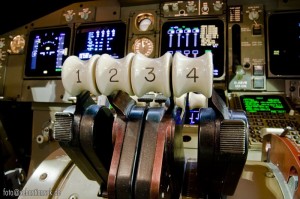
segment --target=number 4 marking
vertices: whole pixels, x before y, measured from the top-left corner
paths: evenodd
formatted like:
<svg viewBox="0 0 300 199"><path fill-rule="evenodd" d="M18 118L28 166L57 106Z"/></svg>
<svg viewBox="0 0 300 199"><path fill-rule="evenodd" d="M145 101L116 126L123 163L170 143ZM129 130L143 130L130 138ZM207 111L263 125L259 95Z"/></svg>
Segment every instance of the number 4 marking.
<svg viewBox="0 0 300 199"><path fill-rule="evenodd" d="M194 83L196 83L196 79L200 77L196 75L196 68L192 68L190 72L186 75L186 78L193 78L194 79Z"/></svg>

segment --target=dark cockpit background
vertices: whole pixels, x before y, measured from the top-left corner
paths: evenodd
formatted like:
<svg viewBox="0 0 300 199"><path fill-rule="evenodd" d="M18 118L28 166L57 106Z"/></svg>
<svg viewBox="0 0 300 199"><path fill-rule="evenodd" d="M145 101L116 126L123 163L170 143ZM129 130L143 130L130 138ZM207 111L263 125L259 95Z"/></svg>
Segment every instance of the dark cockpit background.
<svg viewBox="0 0 300 199"><path fill-rule="evenodd" d="M58 0L45 0L41 1L37 0L28 0L26 1L6 1L5 4L6 6L1 9L0 16L0 35L10 31L21 26L39 18L71 4L73 3L89 1L87 0L62 0L64 1Z"/></svg>

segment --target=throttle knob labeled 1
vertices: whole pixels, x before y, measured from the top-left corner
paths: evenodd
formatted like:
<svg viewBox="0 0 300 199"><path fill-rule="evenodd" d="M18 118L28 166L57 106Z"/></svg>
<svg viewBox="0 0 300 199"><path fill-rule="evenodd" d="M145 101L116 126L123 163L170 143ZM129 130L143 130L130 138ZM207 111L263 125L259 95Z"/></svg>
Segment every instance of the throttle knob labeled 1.
<svg viewBox="0 0 300 199"><path fill-rule="evenodd" d="M171 53L167 52L162 56L158 58L149 58L141 54L136 54L133 59L132 63L131 74L131 80L133 91L136 96L140 97L149 92L158 92L162 93L166 97L171 97L170 80L170 72L172 56Z"/></svg>
<svg viewBox="0 0 300 199"><path fill-rule="evenodd" d="M76 56L70 56L63 62L61 77L62 75L62 83L66 91L73 96L79 95L82 91L89 91L93 94L96 95L100 95L100 93L97 87L95 77L95 71L97 60L99 59L100 55L93 55L89 60L85 61L81 60Z"/></svg>
<svg viewBox="0 0 300 199"><path fill-rule="evenodd" d="M213 61L211 52L205 52L205 54L197 58L190 58L185 56L178 52L176 52L173 58L172 71L172 80L174 96L179 98L183 93L194 92L200 93L209 98L210 98L212 94L213 80Z"/></svg>
<svg viewBox="0 0 300 199"><path fill-rule="evenodd" d="M96 65L96 83L100 92L104 95L109 96L112 92L116 91L121 90L129 94L129 95L133 95L130 79L131 63L134 56L134 53L129 53L127 56L121 59L116 59L107 54L103 54L98 60L97 64Z"/></svg>

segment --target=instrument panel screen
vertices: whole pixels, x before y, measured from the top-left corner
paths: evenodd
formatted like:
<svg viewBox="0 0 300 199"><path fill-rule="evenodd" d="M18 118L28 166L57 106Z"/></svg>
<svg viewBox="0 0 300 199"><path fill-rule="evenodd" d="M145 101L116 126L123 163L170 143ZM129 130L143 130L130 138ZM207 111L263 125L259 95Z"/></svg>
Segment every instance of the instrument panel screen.
<svg viewBox="0 0 300 199"><path fill-rule="evenodd" d="M241 96L240 97L240 102L241 100L243 110L249 113L267 112L272 113L288 113L289 111L289 107L287 103L283 97L282 96L274 95L243 95Z"/></svg>
<svg viewBox="0 0 300 199"><path fill-rule="evenodd" d="M269 69L272 75L276 75L282 77L287 76L300 76L300 69L299 71L300 63L300 12L289 12L285 13L275 13L270 15L268 19L268 30L269 52L269 59L270 64Z"/></svg>
<svg viewBox="0 0 300 199"><path fill-rule="evenodd" d="M126 28L126 24L122 22L117 23L99 24L87 25L83 25L77 28L75 38L74 51L74 55L78 56L82 60L86 60L90 59L93 55L98 54L102 54L106 53L110 55L115 58L120 58L124 57L125 51Z"/></svg>
<svg viewBox="0 0 300 199"><path fill-rule="evenodd" d="M31 31L29 36L25 70L25 78L51 77L60 77L63 63L69 54L69 50L71 37L71 29L68 27L55 27L57 28L38 29Z"/></svg>
<svg viewBox="0 0 300 199"><path fill-rule="evenodd" d="M225 64L225 53L224 22L219 19L210 19L204 20L177 21L168 21L164 23L162 27L161 46L161 54L168 52L172 54L179 52L188 57L198 57L204 54L207 50L211 51L213 55L214 73L214 78L218 78L222 76L224 72Z"/></svg>

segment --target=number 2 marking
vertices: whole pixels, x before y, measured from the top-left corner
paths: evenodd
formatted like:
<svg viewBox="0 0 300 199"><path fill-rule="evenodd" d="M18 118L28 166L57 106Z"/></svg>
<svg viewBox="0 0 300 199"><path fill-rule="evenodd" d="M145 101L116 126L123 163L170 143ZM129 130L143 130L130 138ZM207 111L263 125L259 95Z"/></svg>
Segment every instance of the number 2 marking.
<svg viewBox="0 0 300 199"><path fill-rule="evenodd" d="M147 73L149 74L147 75L151 75L153 77L149 79L146 77L144 78L149 82L153 82L155 79L156 77L154 72L153 74L154 68L155 67L147 67L145 68L151 71Z"/></svg>
<svg viewBox="0 0 300 199"><path fill-rule="evenodd" d="M192 69L186 76L186 78L193 78L194 79L194 83L196 83L196 79L200 77L196 75L196 68L192 68Z"/></svg>
<svg viewBox="0 0 300 199"><path fill-rule="evenodd" d="M113 69L110 69L109 73L113 73L111 77L110 78L110 82L119 82L119 80L113 79L117 74L117 69L115 68L111 68Z"/></svg>

